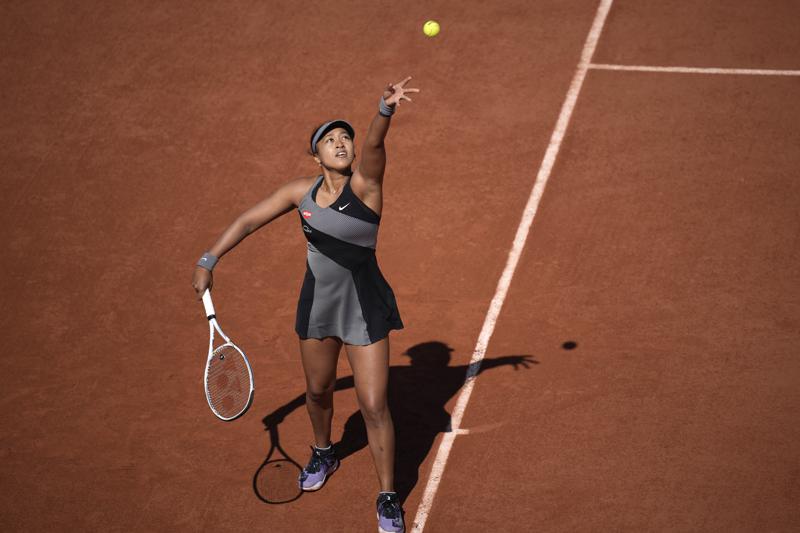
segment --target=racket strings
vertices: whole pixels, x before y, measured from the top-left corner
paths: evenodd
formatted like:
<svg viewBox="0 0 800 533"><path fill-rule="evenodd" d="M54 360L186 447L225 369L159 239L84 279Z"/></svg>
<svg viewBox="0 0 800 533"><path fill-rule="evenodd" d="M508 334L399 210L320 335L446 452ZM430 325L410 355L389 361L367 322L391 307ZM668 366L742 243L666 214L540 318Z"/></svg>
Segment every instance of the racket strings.
<svg viewBox="0 0 800 533"><path fill-rule="evenodd" d="M250 398L251 389L250 382L250 372L248 366L241 353L233 345L223 345L215 350L209 363L206 384L209 402L212 408L223 418L232 418L239 414L246 408Z"/></svg>

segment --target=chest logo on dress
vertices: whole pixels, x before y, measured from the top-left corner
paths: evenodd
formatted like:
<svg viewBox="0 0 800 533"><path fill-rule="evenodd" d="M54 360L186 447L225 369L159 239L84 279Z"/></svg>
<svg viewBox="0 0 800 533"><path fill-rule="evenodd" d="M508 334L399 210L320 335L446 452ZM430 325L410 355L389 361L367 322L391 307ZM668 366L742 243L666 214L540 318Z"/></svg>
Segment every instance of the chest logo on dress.
<svg viewBox="0 0 800 533"><path fill-rule="evenodd" d="M312 212L311 212L307 210L303 210L302 212L302 216L306 219L310 219L312 216Z"/></svg>

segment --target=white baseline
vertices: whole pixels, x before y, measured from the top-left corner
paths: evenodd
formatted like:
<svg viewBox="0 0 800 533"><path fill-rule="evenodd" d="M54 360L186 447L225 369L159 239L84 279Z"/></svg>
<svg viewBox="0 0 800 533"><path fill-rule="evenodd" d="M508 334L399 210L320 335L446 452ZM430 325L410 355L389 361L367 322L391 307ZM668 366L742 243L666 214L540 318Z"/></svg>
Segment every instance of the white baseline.
<svg viewBox="0 0 800 533"><path fill-rule="evenodd" d="M470 398L478 372L524 246L534 217L553 167L600 36L613 0L601 0L591 28L585 42L579 63L573 77L527 203L525 208L503 271L487 313L461 390L451 417L452 431L445 433L438 449L421 501L414 519L412 533L422 533L446 465L454 441L457 435L464 434L460 428L461 421Z"/></svg>
<svg viewBox="0 0 800 533"><path fill-rule="evenodd" d="M720 75L750 75L773 76L800 76L800 70L747 69L723 68L684 67L678 66L644 66L628 65L606 64L590 64L588 68L598 70L627 71L669 73L713 74Z"/></svg>

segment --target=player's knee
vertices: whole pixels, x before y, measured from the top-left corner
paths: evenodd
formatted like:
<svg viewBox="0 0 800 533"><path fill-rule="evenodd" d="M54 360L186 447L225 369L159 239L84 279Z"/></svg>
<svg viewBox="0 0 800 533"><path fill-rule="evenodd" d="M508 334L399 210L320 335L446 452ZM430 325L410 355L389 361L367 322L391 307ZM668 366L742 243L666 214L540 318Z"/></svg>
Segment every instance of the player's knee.
<svg viewBox="0 0 800 533"><path fill-rule="evenodd" d="M381 426L386 423L390 416L388 408L384 401L369 401L365 402L362 402L360 409L366 425L373 427Z"/></svg>
<svg viewBox="0 0 800 533"><path fill-rule="evenodd" d="M329 403L332 398L334 390L333 384L329 385L309 384L307 387L306 396L308 401L315 403Z"/></svg>

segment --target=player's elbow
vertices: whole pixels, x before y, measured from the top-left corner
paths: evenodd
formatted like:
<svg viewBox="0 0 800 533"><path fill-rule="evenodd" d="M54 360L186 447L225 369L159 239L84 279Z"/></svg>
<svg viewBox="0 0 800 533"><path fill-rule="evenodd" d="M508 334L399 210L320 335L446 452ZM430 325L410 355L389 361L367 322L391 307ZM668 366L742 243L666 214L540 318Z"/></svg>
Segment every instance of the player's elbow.
<svg viewBox="0 0 800 533"><path fill-rule="evenodd" d="M242 215L236 220L234 224L237 230L241 237L245 237L257 229L258 225L256 221L245 215Z"/></svg>

